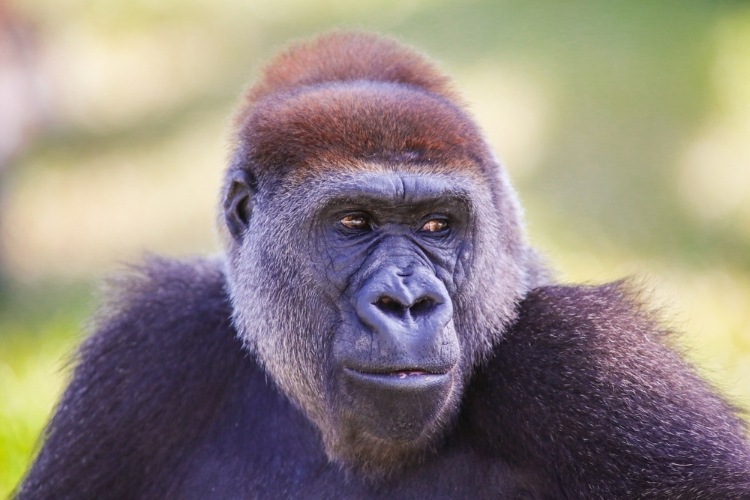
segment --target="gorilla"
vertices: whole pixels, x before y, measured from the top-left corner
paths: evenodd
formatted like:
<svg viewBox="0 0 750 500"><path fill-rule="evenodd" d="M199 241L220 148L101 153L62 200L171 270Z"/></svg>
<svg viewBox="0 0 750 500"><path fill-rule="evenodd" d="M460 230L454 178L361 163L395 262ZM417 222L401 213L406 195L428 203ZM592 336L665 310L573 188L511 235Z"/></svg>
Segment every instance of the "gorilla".
<svg viewBox="0 0 750 500"><path fill-rule="evenodd" d="M236 119L234 146L221 197L222 256L178 262L154 257L117 280L92 334L79 350L74 376L46 430L39 454L16 493L20 499L120 498L750 498L750 450L745 425L737 412L676 352L672 338L626 281L598 286L557 284L525 238L519 205L507 177L446 78L427 58L395 41L371 34L338 32L294 45L274 59L247 94Z"/></svg>

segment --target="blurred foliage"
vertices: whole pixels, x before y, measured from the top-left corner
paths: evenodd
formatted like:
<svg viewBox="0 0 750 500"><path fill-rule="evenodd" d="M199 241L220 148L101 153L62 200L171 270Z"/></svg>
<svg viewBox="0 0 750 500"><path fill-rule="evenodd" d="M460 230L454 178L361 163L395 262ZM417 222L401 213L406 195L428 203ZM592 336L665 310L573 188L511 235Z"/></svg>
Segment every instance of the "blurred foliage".
<svg viewBox="0 0 750 500"><path fill-rule="evenodd" d="M212 0L60 1L20 0L10 5L37 26L40 74L51 121L19 157L1 189L7 195L0 216L8 279L0 296L0 497L12 490L26 468L38 436L66 379L65 364L95 303L93 290L101 277L147 250L177 254L215 251L214 208L228 147L232 110L243 88L272 50L290 39L333 28L365 28L393 34L431 53L450 72L522 192L532 239L561 271L563 280L600 282L632 274L640 278L675 327L685 332L685 344L703 372L740 404L750 408L750 140L750 4L726 1L598 2L591 0L564 2L405 0L347 2L343 0Z"/></svg>

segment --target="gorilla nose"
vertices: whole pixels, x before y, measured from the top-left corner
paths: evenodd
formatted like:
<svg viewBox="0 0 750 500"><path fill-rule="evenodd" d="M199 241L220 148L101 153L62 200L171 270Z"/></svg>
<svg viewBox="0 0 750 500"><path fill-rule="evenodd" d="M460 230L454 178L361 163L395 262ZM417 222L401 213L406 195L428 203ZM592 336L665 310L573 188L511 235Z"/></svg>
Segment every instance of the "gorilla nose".
<svg viewBox="0 0 750 500"><path fill-rule="evenodd" d="M428 296L422 296L410 303L405 300L387 295L382 295L373 305L384 314L392 316L399 319L405 319L409 314L413 317L428 314L437 304L435 300Z"/></svg>
<svg viewBox="0 0 750 500"><path fill-rule="evenodd" d="M444 285L430 270L422 268L405 273L396 268L387 267L379 270L366 282L357 295L355 301L355 310L362 322L374 330L376 334L389 336L409 333L419 336L433 337L438 334L452 317L452 305L447 291Z"/></svg>

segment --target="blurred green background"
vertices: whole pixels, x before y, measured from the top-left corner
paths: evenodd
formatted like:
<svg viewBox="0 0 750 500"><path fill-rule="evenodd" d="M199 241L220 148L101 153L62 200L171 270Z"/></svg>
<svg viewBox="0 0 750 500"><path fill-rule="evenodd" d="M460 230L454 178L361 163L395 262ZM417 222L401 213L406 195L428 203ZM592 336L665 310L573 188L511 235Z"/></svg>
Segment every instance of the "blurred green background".
<svg viewBox="0 0 750 500"><path fill-rule="evenodd" d="M578 1L322 0L132 0L125 3L101 0L0 0L0 451L0 498L15 486L29 462L41 430L67 378L66 361L84 333L86 318L95 310L101 278L148 251L179 255L217 251L215 208L222 170L228 155L230 116L240 93L270 54L286 41L336 27L372 29L394 35L426 51L454 75L470 107L516 183L525 205L531 240L551 259L564 281L602 282L629 275L638 277L669 323L682 332L690 356L707 376L740 405L750 409L750 6L747 2L697 1L625 2Z"/></svg>

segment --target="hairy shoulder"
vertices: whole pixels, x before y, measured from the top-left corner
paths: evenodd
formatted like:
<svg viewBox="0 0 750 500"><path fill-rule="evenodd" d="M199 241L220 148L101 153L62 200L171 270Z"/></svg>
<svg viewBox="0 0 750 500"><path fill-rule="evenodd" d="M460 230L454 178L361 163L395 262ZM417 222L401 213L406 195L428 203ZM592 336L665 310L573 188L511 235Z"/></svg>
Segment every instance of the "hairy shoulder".
<svg viewBox="0 0 750 500"><path fill-rule="evenodd" d="M198 373L197 388L203 387L199 380L211 379L211 375L223 373L227 365L242 360L243 354L231 323L231 309L225 290L225 280L220 260L199 259L180 261L151 257L146 262L110 280L105 301L93 322L94 332L82 345L77 355L77 366L74 382L80 380L103 391L110 390L125 391L123 384L130 387L133 395L150 398L165 397L170 383L182 383L181 378Z"/></svg>
<svg viewBox="0 0 750 500"><path fill-rule="evenodd" d="M212 336L225 336L226 331L231 331L231 309L225 289L225 279L220 260L198 259L178 261L150 256L143 264L131 267L128 272L116 276L109 280L104 304L94 319L94 332L83 345L79 354L81 358L107 356L117 353L126 361L127 355L138 353L139 357L154 354L153 347L170 347L176 350L175 355L184 354L191 349L200 349L203 353L211 344ZM171 360L181 365L181 360L176 358Z"/></svg>
<svg viewBox="0 0 750 500"><path fill-rule="evenodd" d="M519 319L509 333L509 337L515 336L527 331L532 332L541 328L552 328L556 331L564 332L575 326L578 333L586 335L596 335L596 332L613 327L626 331L637 329L642 330L648 325L647 330L652 331L655 324L653 315L644 307L636 289L626 281L619 281L598 286L576 285L555 285L539 287L531 291L520 305ZM659 327L658 334L662 334L663 330Z"/></svg>
<svg viewBox="0 0 750 500"><path fill-rule="evenodd" d="M152 469L151 464L171 463L186 452L183 447L193 442L221 408L233 379L253 377L257 367L246 356L231 324L229 303L224 290L224 278L220 261L196 260L181 262L152 258L144 264L113 280L107 301L95 320L95 331L79 349L72 381L64 394L44 435L45 442L19 493L20 498L61 498L105 495L111 497L157 487L161 483L157 473L169 468Z"/></svg>
<svg viewBox="0 0 750 500"><path fill-rule="evenodd" d="M467 401L467 412L479 435L490 447L510 461L538 467L554 478L572 496L637 497L641 496L737 498L750 493L750 449L743 424L735 409L701 378L673 346L672 336L655 318L626 283L621 282L600 286L550 286L536 289L522 302L517 322L495 348L494 358L477 373Z"/></svg>
<svg viewBox="0 0 750 500"><path fill-rule="evenodd" d="M504 343L505 347L516 348L532 345L537 353L543 354L545 349L550 349L549 356L560 357L560 350L573 349L567 355L571 360L596 356L597 361L628 364L635 354L651 358L654 345L674 344L672 332L661 323L654 311L645 306L638 291L628 281L620 281L598 286L544 286L532 290L521 304L518 320L507 333Z"/></svg>

